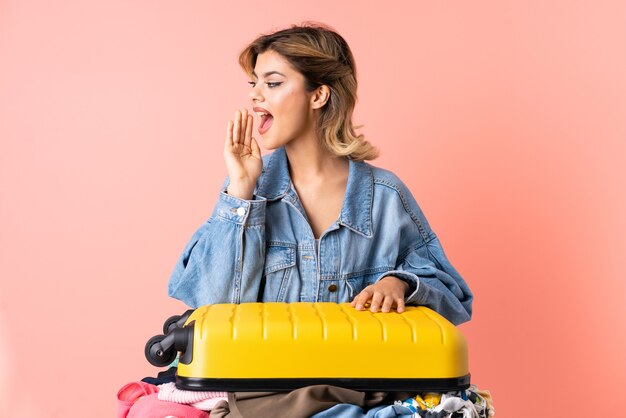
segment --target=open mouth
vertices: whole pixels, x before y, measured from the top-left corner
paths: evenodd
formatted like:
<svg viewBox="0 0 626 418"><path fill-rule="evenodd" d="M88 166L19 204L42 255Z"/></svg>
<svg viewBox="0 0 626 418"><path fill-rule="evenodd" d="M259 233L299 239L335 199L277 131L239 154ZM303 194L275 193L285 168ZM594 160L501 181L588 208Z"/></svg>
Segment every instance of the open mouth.
<svg viewBox="0 0 626 418"><path fill-rule="evenodd" d="M268 112L257 112L257 113L261 118L261 122L258 129L259 134L262 135L267 132L270 128L273 122L273 116Z"/></svg>

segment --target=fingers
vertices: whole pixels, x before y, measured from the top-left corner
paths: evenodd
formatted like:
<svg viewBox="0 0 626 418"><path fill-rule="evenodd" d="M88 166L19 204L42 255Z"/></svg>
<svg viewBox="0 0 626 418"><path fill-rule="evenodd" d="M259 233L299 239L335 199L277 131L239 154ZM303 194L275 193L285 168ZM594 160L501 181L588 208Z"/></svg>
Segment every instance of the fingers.
<svg viewBox="0 0 626 418"><path fill-rule="evenodd" d="M392 311L395 307L399 313L404 312L405 308L404 298L399 297L395 297L392 295L386 295L379 291L373 291L366 288L354 298L350 305L358 310L362 310L367 308L369 302L369 310L374 313L379 311L387 313Z"/></svg>
<svg viewBox="0 0 626 418"><path fill-rule="evenodd" d="M251 144L251 137L253 126L253 119L252 115L247 115L246 118L247 121L245 130L244 141L244 145L248 146L248 148Z"/></svg>
<svg viewBox="0 0 626 418"><path fill-rule="evenodd" d="M253 128L253 119L252 115L249 115L247 109L245 109L235 111L234 123L231 120L232 126L229 122L227 135L227 139L232 145L241 144L248 146L251 144L251 136Z"/></svg>
<svg viewBox="0 0 626 418"><path fill-rule="evenodd" d="M358 310L363 310L366 303L371 299L373 292L372 292L367 288L364 289L364 290L357 295L351 303L352 306L354 307Z"/></svg>
<svg viewBox="0 0 626 418"><path fill-rule="evenodd" d="M381 311L386 313L389 312L394 305L394 300L391 296L387 295L388 296L385 296L383 301L382 304Z"/></svg>
<svg viewBox="0 0 626 418"><path fill-rule="evenodd" d="M245 144L245 137L247 133L247 130L251 116L245 108L241 110L241 125L239 133L239 137L238 142L241 144ZM249 141L248 144L246 145L249 145Z"/></svg>
<svg viewBox="0 0 626 418"><path fill-rule="evenodd" d="M374 292L370 306L370 311L374 313L377 312L383 301L384 297L383 293L376 291L378 292Z"/></svg>
<svg viewBox="0 0 626 418"><path fill-rule="evenodd" d="M259 146L255 138L251 138L251 148L253 157L260 159L261 157L261 151Z"/></svg>
<svg viewBox="0 0 626 418"><path fill-rule="evenodd" d="M400 313L404 312L405 308L405 305L404 298L400 297L395 299L395 303L397 308L397 312Z"/></svg>
<svg viewBox="0 0 626 418"><path fill-rule="evenodd" d="M233 144L238 144L240 141L240 134L241 130L242 116L241 112L238 109L235 113L235 118L233 132Z"/></svg>
<svg viewBox="0 0 626 418"><path fill-rule="evenodd" d="M399 314L405 311L404 295L407 284L401 280L391 275L375 284L368 286L359 293L351 302L351 306L358 310L362 310L367 307L367 302L371 302L369 308L372 313L380 312L390 312L395 308Z"/></svg>
<svg viewBox="0 0 626 418"><path fill-rule="evenodd" d="M229 150L233 143L233 126L234 124L232 120L229 120L227 127L226 137L225 144L225 150Z"/></svg>

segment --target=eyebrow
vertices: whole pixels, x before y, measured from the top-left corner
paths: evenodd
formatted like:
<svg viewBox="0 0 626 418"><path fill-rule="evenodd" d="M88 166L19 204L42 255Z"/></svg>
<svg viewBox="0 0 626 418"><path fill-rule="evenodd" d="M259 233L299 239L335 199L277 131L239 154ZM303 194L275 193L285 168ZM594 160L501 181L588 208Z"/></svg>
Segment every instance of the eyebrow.
<svg viewBox="0 0 626 418"><path fill-rule="evenodd" d="M285 75L277 71L269 71L264 73L263 72L263 77L267 77L273 74L277 74L282 76L285 77L286 77ZM253 70L251 74L253 75L253 76L258 78L257 74L256 74Z"/></svg>

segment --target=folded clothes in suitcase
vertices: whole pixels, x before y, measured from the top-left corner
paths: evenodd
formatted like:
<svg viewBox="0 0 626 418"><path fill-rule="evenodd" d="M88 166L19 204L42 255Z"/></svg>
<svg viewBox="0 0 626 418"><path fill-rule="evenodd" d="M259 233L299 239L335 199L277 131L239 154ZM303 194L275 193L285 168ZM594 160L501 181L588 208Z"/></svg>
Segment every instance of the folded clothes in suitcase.
<svg viewBox="0 0 626 418"><path fill-rule="evenodd" d="M271 303L221 304L207 305L165 322L164 330L168 335L154 336L146 345L146 356L153 365L167 365L180 352L176 383L179 389L210 391L283 391L316 384L328 384L358 390L379 391L446 391L466 389L470 383L466 340L459 330L442 316L426 307L406 307L405 312L372 313L368 310L358 311L346 303Z"/></svg>

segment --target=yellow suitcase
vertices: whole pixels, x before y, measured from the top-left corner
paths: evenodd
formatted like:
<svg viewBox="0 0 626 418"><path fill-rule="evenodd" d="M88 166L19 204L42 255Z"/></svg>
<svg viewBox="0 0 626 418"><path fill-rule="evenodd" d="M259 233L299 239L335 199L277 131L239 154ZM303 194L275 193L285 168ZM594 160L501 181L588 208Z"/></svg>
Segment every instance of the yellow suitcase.
<svg viewBox="0 0 626 418"><path fill-rule="evenodd" d="M176 382L178 389L218 391L283 391L316 384L328 384L358 390L379 391L445 391L467 389L470 383L466 340L459 330L442 316L426 307L407 307L404 313L372 313L368 310L357 311L347 303L259 303L207 305L186 313L183 317L171 317L164 326L167 335L154 336L146 345L146 356L153 365L168 365L180 351Z"/></svg>

